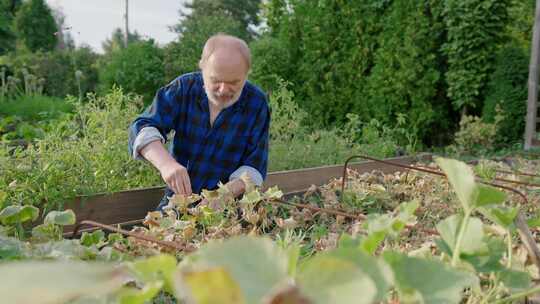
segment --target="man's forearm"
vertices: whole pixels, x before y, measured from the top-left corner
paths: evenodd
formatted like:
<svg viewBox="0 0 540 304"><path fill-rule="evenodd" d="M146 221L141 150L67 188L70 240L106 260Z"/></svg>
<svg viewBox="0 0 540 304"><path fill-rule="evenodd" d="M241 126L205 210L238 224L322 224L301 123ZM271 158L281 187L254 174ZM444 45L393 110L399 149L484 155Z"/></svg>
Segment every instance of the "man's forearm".
<svg viewBox="0 0 540 304"><path fill-rule="evenodd" d="M145 146L140 150L140 154L147 160L151 163L160 171L166 166L168 166L172 162L176 162L172 156L168 152L165 148L161 141L157 140L150 143Z"/></svg>

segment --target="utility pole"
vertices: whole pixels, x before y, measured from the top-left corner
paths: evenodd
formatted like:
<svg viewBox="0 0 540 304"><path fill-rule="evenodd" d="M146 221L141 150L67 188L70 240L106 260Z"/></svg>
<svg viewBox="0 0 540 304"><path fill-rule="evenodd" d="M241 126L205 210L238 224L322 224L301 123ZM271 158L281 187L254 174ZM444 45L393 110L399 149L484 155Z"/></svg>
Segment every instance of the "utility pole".
<svg viewBox="0 0 540 304"><path fill-rule="evenodd" d="M528 100L525 135L525 139L524 150L530 150L536 140L537 114L538 104L538 69L540 62L540 0L536 0L535 21L533 29L533 35L531 47L531 54L529 70L528 87Z"/></svg>
<svg viewBox="0 0 540 304"><path fill-rule="evenodd" d="M125 22L124 40L124 46L127 47L128 45L129 34L128 21L128 1L130 0L125 0L125 16L124 14Z"/></svg>

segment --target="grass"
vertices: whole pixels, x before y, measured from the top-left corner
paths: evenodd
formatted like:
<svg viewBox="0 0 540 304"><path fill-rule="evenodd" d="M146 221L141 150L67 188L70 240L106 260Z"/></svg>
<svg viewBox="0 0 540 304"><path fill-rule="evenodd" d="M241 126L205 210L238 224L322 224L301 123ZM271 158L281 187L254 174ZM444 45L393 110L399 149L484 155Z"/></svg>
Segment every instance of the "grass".
<svg viewBox="0 0 540 304"><path fill-rule="evenodd" d="M74 106L62 99L58 98L38 95L32 96L24 95L8 100L0 100L0 116L6 117L9 116L16 116L24 121L33 122L57 118L62 113L71 112L74 110Z"/></svg>

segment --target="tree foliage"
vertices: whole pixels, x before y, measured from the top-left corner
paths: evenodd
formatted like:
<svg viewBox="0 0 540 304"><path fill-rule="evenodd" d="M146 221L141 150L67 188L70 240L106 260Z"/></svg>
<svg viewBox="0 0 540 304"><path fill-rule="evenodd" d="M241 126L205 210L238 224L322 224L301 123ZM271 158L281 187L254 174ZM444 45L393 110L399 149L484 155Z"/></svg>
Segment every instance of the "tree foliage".
<svg viewBox="0 0 540 304"><path fill-rule="evenodd" d="M49 96L65 97L67 94L75 96L84 95L88 92L95 91L98 82L96 62L99 56L92 51L90 47L81 47L71 50L46 52L39 51L34 53L26 52L20 52L16 54L11 54L0 59L0 65L5 65L8 69L9 73L20 79L24 79L24 70L41 80L44 88L43 93ZM79 73L79 79L76 78Z"/></svg>
<svg viewBox="0 0 540 304"><path fill-rule="evenodd" d="M7 52L15 49L16 35L14 31L13 25L13 21L16 13L22 3L22 0L0 0L0 55L6 54Z"/></svg>
<svg viewBox="0 0 540 304"><path fill-rule="evenodd" d="M143 41L132 43L128 47L112 53L110 59L99 69L99 78L101 91L106 91L115 85L122 87L126 91L136 93L142 95L146 103L150 103L157 89L164 84L163 53L161 49L160 50L151 39L150 41Z"/></svg>
<svg viewBox="0 0 540 304"><path fill-rule="evenodd" d="M445 53L448 57L448 70L446 74L448 85L448 95L451 99L454 107L458 109L478 108L481 104L483 91L487 82L488 76L492 72L494 64L494 57L497 47L503 36L508 19L508 9L510 5L510 0L445 0L444 13L448 36L443 48Z"/></svg>
<svg viewBox="0 0 540 304"><path fill-rule="evenodd" d="M249 40L255 36L254 27L259 25L260 21L258 16L260 8L261 0L195 0L185 4L185 8L180 10L180 14L183 20L171 28L182 36L190 33L190 26L197 20L216 17L229 17L239 24L239 37Z"/></svg>
<svg viewBox="0 0 540 304"><path fill-rule="evenodd" d="M213 35L219 33L225 33L240 37L242 37L243 33L241 28L241 24L230 17L217 14L208 16L204 18L188 18L182 22L182 33L177 42L173 42L168 45L165 50L165 75L167 79L171 80L184 73L192 72L198 70L198 63L206 40Z"/></svg>
<svg viewBox="0 0 540 304"><path fill-rule="evenodd" d="M266 82L259 71L267 71L292 82L298 102L309 114L309 123L318 128L343 124L347 113L356 113L364 124L374 117L386 125L395 126L398 117L405 117L412 131L428 144L449 142L449 133L457 129L460 112L473 109L479 112L485 99L488 77L494 68L496 50L502 46L505 36L524 37L529 34L524 30L530 19L524 13L532 15L531 5L511 0L452 0L440 1L362 0L356 1L322 0L315 4L297 0L272 0L265 3L263 13L267 26L266 34L274 39L271 46L266 42L266 50L286 49L272 66L264 56L261 68L254 60L254 76ZM511 26L510 21L519 17L521 26ZM280 69L282 62L289 62L288 69ZM252 46L261 47L265 44L256 42Z"/></svg>
<svg viewBox="0 0 540 304"><path fill-rule="evenodd" d="M527 103L527 91L528 69L529 58L523 50L518 47L509 45L499 51L498 53L494 72L491 74L487 89L486 101L483 108L483 118L488 122L494 122L497 115L497 107L501 110L504 118L499 122L498 127L497 139L499 143L509 143L521 140L524 132Z"/></svg>
<svg viewBox="0 0 540 304"><path fill-rule="evenodd" d="M382 20L385 25L378 37L378 47L374 53L374 64L370 74L366 79L366 97L362 102L355 105L355 112L364 114L364 119L375 118L387 125L395 125L399 115L404 115L409 123L410 131L422 138L429 138L430 143L441 141L437 138L442 133L437 130L447 129L450 124L449 120L452 116L451 109L444 105L449 104L444 94L444 79L441 71L444 67L444 62L438 51L444 37L444 27L440 2L429 0L415 1L397 0L387 7Z"/></svg>
<svg viewBox="0 0 540 304"><path fill-rule="evenodd" d="M116 28L113 32L110 38L106 39L102 44L102 47L106 54L109 54L115 51L125 48L124 35L124 31L120 28ZM134 42L141 41L141 35L136 31L128 33L128 44Z"/></svg>
<svg viewBox="0 0 540 304"><path fill-rule="evenodd" d="M15 18L15 28L17 37L26 48L33 52L40 50L45 51L53 50L57 44L57 37L55 34L58 30L51 10L47 5L44 0L31 0L27 2L24 2L18 11Z"/></svg>

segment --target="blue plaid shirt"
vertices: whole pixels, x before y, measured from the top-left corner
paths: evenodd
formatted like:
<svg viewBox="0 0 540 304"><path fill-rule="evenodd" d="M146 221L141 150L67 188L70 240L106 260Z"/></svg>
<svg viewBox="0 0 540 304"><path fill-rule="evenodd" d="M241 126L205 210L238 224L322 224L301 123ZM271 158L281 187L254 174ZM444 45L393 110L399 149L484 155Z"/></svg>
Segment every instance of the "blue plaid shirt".
<svg viewBox="0 0 540 304"><path fill-rule="evenodd" d="M246 81L239 100L229 107L222 110L211 127L208 100L203 85L202 73L198 72L182 75L163 88L159 89L152 103L143 114L136 118L130 127L129 138L129 151L133 156L133 146L136 136L144 127L155 127L165 139L170 131L174 130L175 134L169 151L176 161L188 169L193 193L200 193L202 189L215 189L219 181L226 183L229 179L230 175L241 166L248 166L256 169L265 179L267 171L268 145L270 115L266 95L257 87Z"/></svg>

